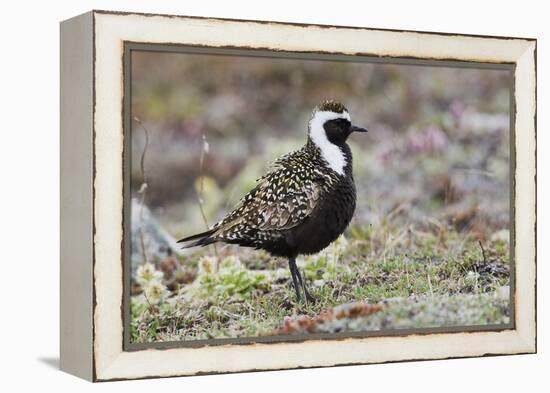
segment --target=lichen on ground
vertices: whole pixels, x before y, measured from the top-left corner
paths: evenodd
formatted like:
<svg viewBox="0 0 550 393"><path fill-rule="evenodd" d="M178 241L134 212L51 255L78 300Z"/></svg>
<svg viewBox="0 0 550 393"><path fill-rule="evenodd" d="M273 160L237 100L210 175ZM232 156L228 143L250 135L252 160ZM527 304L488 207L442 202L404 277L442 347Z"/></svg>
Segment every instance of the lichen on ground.
<svg viewBox="0 0 550 393"><path fill-rule="evenodd" d="M297 303L285 260L274 258L263 252L226 247L218 250L219 257L199 253L176 259L159 261L155 273L145 269L137 272L151 278L157 292L150 290L143 278L137 277L131 301L131 333L133 342L178 341L219 338L250 337L267 335L322 332L347 332L496 324L508 323L510 318L509 291L508 242L498 235L483 244L474 238L447 229L445 234L418 231L391 241L391 250L387 244L377 252L385 229L352 228L347 238L343 237L319 254L302 258L297 262L312 293L317 299L315 304ZM402 247L408 247L409 253L399 253ZM357 314L345 315L350 310L359 310ZM154 299L148 299L148 293L153 293ZM331 319L329 315L341 315Z"/></svg>

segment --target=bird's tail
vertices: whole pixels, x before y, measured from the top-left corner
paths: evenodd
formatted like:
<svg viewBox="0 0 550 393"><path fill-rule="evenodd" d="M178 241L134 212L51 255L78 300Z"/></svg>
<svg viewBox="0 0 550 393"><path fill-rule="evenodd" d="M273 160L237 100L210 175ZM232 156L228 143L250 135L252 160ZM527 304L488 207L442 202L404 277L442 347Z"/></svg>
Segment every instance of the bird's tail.
<svg viewBox="0 0 550 393"><path fill-rule="evenodd" d="M182 249L198 246L204 246L208 245L217 241L216 239L211 236L215 233L215 229L212 229L178 240L177 243L188 243L183 245Z"/></svg>

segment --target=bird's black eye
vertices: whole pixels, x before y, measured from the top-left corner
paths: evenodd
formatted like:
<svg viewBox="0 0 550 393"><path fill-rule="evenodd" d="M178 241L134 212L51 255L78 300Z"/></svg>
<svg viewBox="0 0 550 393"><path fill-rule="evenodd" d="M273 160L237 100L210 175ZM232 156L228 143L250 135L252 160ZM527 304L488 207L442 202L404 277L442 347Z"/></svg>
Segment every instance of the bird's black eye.
<svg viewBox="0 0 550 393"><path fill-rule="evenodd" d="M324 125L325 133L326 131L327 138L330 142L335 144L344 143L349 135L349 131L351 124L347 119L336 119L327 121Z"/></svg>

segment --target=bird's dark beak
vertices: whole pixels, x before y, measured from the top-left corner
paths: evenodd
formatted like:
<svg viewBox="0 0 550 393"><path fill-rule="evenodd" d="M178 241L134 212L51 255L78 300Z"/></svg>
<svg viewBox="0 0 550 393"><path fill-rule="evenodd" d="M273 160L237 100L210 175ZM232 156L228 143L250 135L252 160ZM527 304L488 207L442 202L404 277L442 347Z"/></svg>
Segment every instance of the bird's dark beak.
<svg viewBox="0 0 550 393"><path fill-rule="evenodd" d="M364 128L353 125L350 128L350 132L367 132L368 130Z"/></svg>

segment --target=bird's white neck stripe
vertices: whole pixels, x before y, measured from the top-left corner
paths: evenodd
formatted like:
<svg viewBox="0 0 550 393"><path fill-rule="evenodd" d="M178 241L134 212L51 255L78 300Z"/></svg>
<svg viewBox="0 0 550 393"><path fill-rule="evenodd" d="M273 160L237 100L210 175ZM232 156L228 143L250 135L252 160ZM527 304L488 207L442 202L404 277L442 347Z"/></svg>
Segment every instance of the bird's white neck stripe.
<svg viewBox="0 0 550 393"><path fill-rule="evenodd" d="M309 123L309 135L311 139L321 151L322 156L328 164L330 168L339 174L344 176L344 169L347 164L346 158L343 152L339 147L328 140L325 130L323 126L326 121L342 118L350 121L350 114L346 111L340 113L329 111L316 111Z"/></svg>

